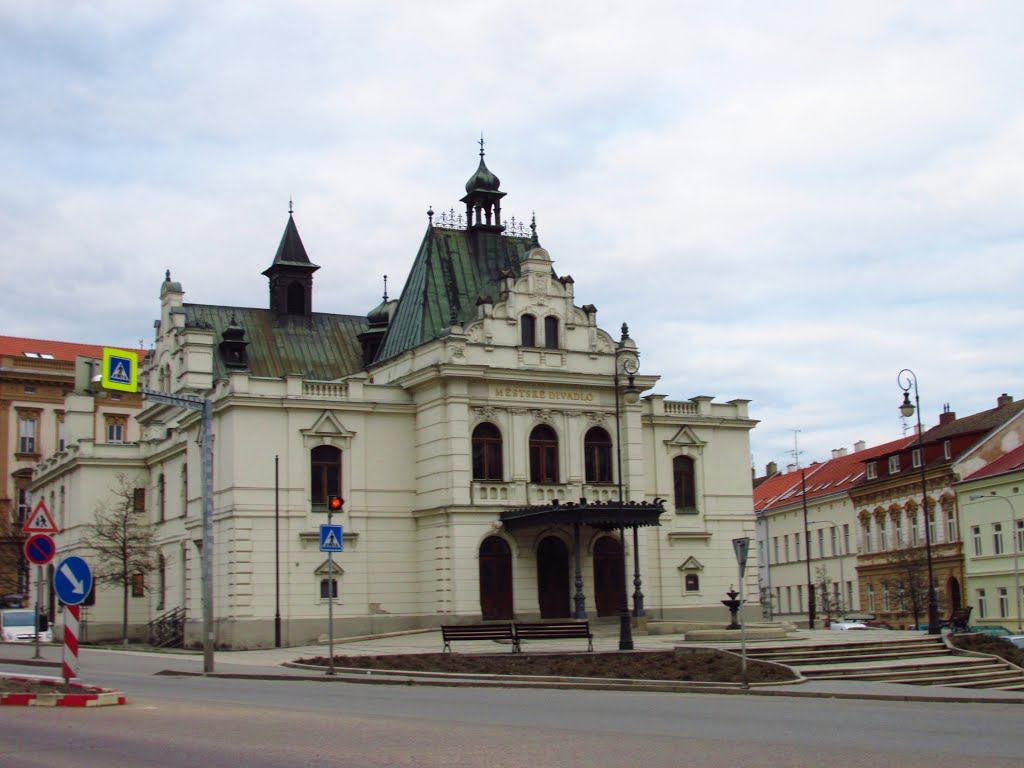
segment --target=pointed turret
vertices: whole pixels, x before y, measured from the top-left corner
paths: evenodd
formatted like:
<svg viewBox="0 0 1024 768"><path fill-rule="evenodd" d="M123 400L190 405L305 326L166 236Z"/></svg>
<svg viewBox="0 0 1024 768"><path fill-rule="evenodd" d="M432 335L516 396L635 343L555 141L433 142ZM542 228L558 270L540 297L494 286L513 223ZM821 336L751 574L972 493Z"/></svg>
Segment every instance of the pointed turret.
<svg viewBox="0 0 1024 768"><path fill-rule="evenodd" d="M270 308L275 317L288 316L309 317L312 313L312 291L313 273L320 267L310 262L303 245L294 221L291 200L289 206L289 217L272 265L262 273L269 278L270 300Z"/></svg>

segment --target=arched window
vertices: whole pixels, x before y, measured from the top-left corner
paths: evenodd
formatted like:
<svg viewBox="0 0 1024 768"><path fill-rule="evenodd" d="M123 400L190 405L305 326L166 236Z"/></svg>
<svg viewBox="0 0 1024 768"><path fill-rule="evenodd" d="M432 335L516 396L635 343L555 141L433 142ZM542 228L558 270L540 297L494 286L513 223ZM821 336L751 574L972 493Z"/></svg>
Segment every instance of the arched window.
<svg viewBox="0 0 1024 768"><path fill-rule="evenodd" d="M529 446L530 472L530 481L536 483L558 483L558 443L556 434L552 428L546 425L539 425L533 429L530 435Z"/></svg>
<svg viewBox="0 0 1024 768"><path fill-rule="evenodd" d="M544 346L549 349L556 349L559 345L559 321L557 317L551 316L546 316L544 320L545 343Z"/></svg>
<svg viewBox="0 0 1024 768"><path fill-rule="evenodd" d="M523 314L520 319L521 335L521 345L532 347L536 346L536 318L531 314Z"/></svg>
<svg viewBox="0 0 1024 768"><path fill-rule="evenodd" d="M674 498L676 510L696 510L696 502L694 460L688 456L678 456L673 459Z"/></svg>
<svg viewBox="0 0 1024 768"><path fill-rule="evenodd" d="M473 478L477 480L502 480L503 476L502 455L502 441L501 434L497 427L491 423L485 422L480 424L473 430L472 439Z"/></svg>
<svg viewBox="0 0 1024 768"><path fill-rule="evenodd" d="M585 480L591 483L612 482L612 465L611 461L612 445L611 439L607 431L600 427L593 427L585 434L584 447Z"/></svg>
<svg viewBox="0 0 1024 768"><path fill-rule="evenodd" d="M341 450L332 446L317 446L311 452L311 504L326 505L329 495L341 495Z"/></svg>

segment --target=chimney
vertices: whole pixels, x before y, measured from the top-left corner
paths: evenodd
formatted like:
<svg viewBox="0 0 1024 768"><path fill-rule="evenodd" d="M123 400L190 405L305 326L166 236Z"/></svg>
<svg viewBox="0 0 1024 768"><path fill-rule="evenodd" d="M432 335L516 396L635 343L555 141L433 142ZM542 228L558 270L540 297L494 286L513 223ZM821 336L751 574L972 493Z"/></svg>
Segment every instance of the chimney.
<svg viewBox="0 0 1024 768"><path fill-rule="evenodd" d="M939 425L944 425L956 420L956 413L950 410L950 406L947 402L943 407L943 411L940 415L939 421Z"/></svg>
<svg viewBox="0 0 1024 768"><path fill-rule="evenodd" d="M777 462L773 461L766 464L766 476L772 477L778 473L778 467Z"/></svg>
<svg viewBox="0 0 1024 768"><path fill-rule="evenodd" d="M866 446L866 442L862 440L855 442L853 447L855 452L859 452L865 450Z"/></svg>
<svg viewBox="0 0 1024 768"><path fill-rule="evenodd" d="M1002 407L1014 403L1014 398L1006 393L1004 393L997 398L997 407Z"/></svg>
<svg viewBox="0 0 1024 768"><path fill-rule="evenodd" d="M832 449L831 455L832 459L836 459L844 457L848 454L846 448Z"/></svg>

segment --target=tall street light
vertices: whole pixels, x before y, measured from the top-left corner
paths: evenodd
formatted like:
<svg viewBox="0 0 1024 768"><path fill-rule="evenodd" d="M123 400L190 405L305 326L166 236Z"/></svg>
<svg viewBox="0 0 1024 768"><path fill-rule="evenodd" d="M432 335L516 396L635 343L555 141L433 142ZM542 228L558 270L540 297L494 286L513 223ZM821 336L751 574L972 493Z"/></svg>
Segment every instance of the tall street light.
<svg viewBox="0 0 1024 768"><path fill-rule="evenodd" d="M630 348L625 347L625 342L629 339L627 323L623 323L621 331L621 339L615 351L615 363L614 376L616 447L620 539L622 548L623 573L622 598L620 609L620 631L619 650L633 650L634 646L626 588L628 581L628 571L625 553L625 514L624 510L621 438L621 403L634 404L639 401L640 391L635 385L634 377L639 368L637 353ZM624 391L620 391L620 372L628 376L628 384Z"/></svg>
<svg viewBox="0 0 1024 768"><path fill-rule="evenodd" d="M989 495L977 494L970 496L971 501L977 501L993 499L998 499L1007 503L1010 508L1011 518L1014 561L1014 572L1017 620L1017 634L1024 633L1022 629L1022 597L1021 593L1019 560L1020 550L1020 532L1017 527L1016 509L1010 499L993 493Z"/></svg>
<svg viewBox="0 0 1024 768"><path fill-rule="evenodd" d="M898 382L905 395L899 410L906 419L917 413L918 448L920 455L921 485L925 532L928 576L928 634L937 636L940 632L933 574L931 527L927 502L926 458L924 448L917 377L911 369L902 369L898 376ZM914 393L914 403L910 402L909 393L912 386Z"/></svg>

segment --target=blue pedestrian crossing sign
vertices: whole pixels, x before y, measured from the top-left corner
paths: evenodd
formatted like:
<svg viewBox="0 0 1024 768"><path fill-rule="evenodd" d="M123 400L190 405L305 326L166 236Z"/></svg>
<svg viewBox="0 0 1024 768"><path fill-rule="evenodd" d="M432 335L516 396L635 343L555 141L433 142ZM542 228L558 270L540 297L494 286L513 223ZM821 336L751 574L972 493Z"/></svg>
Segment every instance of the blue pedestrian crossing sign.
<svg viewBox="0 0 1024 768"><path fill-rule="evenodd" d="M86 600L92 588L93 582L93 576L90 568L84 559L76 556L71 556L63 559L58 565L53 574L53 586L58 598L66 605L77 605Z"/></svg>
<svg viewBox="0 0 1024 768"><path fill-rule="evenodd" d="M103 353L101 377L101 384L105 389L109 389L130 392L138 392L138 352L110 348L103 348Z"/></svg>
<svg viewBox="0 0 1024 768"><path fill-rule="evenodd" d="M343 552L343 526L339 524L320 524L320 551L325 552Z"/></svg>

